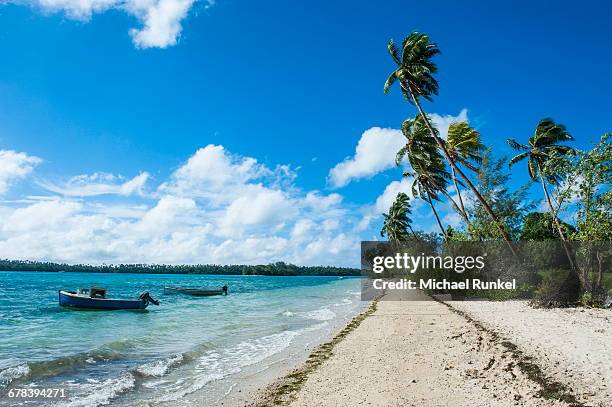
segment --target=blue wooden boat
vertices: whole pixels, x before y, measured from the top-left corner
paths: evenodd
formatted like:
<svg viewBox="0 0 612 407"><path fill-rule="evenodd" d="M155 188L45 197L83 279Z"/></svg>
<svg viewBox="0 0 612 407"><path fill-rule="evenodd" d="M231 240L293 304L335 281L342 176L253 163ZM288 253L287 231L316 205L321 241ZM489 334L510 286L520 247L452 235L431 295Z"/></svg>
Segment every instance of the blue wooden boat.
<svg viewBox="0 0 612 407"><path fill-rule="evenodd" d="M159 302L152 298L147 291L143 292L137 300L128 300L107 298L106 293L106 289L95 287L89 288L82 288L77 291L79 292L59 290L58 293L60 306L82 309L115 310L143 310L151 303L159 306Z"/></svg>

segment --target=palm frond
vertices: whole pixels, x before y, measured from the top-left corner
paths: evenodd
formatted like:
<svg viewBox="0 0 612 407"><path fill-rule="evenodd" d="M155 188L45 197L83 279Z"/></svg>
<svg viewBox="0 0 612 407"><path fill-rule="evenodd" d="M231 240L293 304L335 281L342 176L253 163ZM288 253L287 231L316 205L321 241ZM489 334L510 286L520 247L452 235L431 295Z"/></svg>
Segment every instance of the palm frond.
<svg viewBox="0 0 612 407"><path fill-rule="evenodd" d="M568 146L555 145L549 147L548 150L555 154L560 155L574 155L577 151L577 150L573 148Z"/></svg>
<svg viewBox="0 0 612 407"><path fill-rule="evenodd" d="M413 128L415 123L415 119L406 119L402 122L401 129L402 133L407 139L411 139L411 136L413 132Z"/></svg>
<svg viewBox="0 0 612 407"><path fill-rule="evenodd" d="M539 147L543 147L552 145L561 142L575 140L569 133L564 125L555 122L549 118L545 118L540 121L536 127L534 139L534 144Z"/></svg>
<svg viewBox="0 0 612 407"><path fill-rule="evenodd" d="M529 152L525 152L521 153L512 158L509 162L509 167L510 167L529 156Z"/></svg>
<svg viewBox="0 0 612 407"><path fill-rule="evenodd" d="M412 92L416 98L421 97L431 100L431 96L438 94L438 84L433 75L437 72L437 66L430 60L440 52L436 44L432 43L427 35L414 32L404 38L402 44L401 59L399 58L397 49L392 40L388 43L388 49L394 60L399 66L397 70L397 79L404 83L409 84L410 89L403 87L403 92L406 99L411 100L410 93Z"/></svg>
<svg viewBox="0 0 612 407"><path fill-rule="evenodd" d="M405 156L406 156L408 151L408 148L405 144L396 154L395 160L396 166L399 166L403 160Z"/></svg>
<svg viewBox="0 0 612 407"><path fill-rule="evenodd" d="M411 104L414 104L414 100L413 100L412 96L404 86L401 86L401 88L402 94L407 101Z"/></svg>
<svg viewBox="0 0 612 407"><path fill-rule="evenodd" d="M393 73L391 73L387 79L384 84L383 90L384 94L388 94L391 87L397 80L397 75L395 70Z"/></svg>
<svg viewBox="0 0 612 407"><path fill-rule="evenodd" d="M387 214L383 214L384 221L383 226L380 232L381 236L387 236L390 241L397 242L408 240L408 230L411 230L411 225L412 221L409 216L412 212L409 197L404 192L400 192L391 206Z"/></svg>
<svg viewBox="0 0 612 407"><path fill-rule="evenodd" d="M467 160L471 160L478 164L482 163L482 153L485 148L480 139L480 132L469 126L467 122L452 122L449 126L447 141L447 147L449 151L452 151L454 156L464 165L473 171L478 172L478 168Z"/></svg>
<svg viewBox="0 0 612 407"><path fill-rule="evenodd" d="M469 169L474 172L479 172L479 168L467 160L461 157L458 159L461 164L465 166Z"/></svg>
<svg viewBox="0 0 612 407"><path fill-rule="evenodd" d="M465 155L465 159L466 159L470 160L479 165L481 164L483 159L482 157L482 153L480 152L477 154L467 152L463 155Z"/></svg>
<svg viewBox="0 0 612 407"><path fill-rule="evenodd" d="M535 160L535 158L531 158L531 156L528 162L528 172L533 181L537 180L538 173L537 168L537 164Z"/></svg>
<svg viewBox="0 0 612 407"><path fill-rule="evenodd" d="M511 138L510 137L507 141L510 147L518 151L525 151L529 150L529 147L519 143L518 142Z"/></svg>
<svg viewBox="0 0 612 407"><path fill-rule="evenodd" d="M391 56L396 63L396 64L400 65L401 63L397 49L397 48L393 40L394 39L390 39L387 46L389 52Z"/></svg>

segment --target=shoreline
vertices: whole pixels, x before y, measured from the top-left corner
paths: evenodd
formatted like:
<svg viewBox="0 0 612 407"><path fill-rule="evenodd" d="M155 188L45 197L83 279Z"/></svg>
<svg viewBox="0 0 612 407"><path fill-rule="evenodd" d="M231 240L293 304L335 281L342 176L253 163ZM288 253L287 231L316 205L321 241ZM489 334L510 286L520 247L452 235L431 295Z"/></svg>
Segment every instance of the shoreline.
<svg viewBox="0 0 612 407"><path fill-rule="evenodd" d="M249 407L268 407L280 405L286 405L294 400L295 396L302 388L309 376L315 371L326 361L332 356L334 347L348 336L352 332L359 327L363 321L377 310L378 299L375 299L361 312L355 316L329 340L317 345L311 353L305 357L303 362L296 367L286 369L288 372L286 375L278 377L273 382L268 384L265 388L254 394L256 400L245 405Z"/></svg>
<svg viewBox="0 0 612 407"><path fill-rule="evenodd" d="M577 387L576 380L568 380L554 372L533 347L528 346L511 332L473 315L453 302L448 303L425 298L423 293L404 294L421 296L417 298L384 298L372 301L366 310L355 317L329 341L318 346L302 365L279 378L257 393L248 407L261 407L287 405L304 407L358 405L434 405L479 406L483 405L520 406L604 406L608 395L604 385L596 389L589 382ZM471 306L482 311L504 303L487 302L472 302ZM606 318L607 329L612 329L612 316ZM524 318L530 318L531 311L520 310ZM533 313L545 313L549 310L533 310ZM563 319L551 321L562 326ZM604 331L604 341L612 332ZM544 343L549 340L542 334ZM605 353L598 356L605 358Z"/></svg>
<svg viewBox="0 0 612 407"><path fill-rule="evenodd" d="M68 402L75 404L104 405L110 401L117 406L139 405L145 403L157 405L242 405L251 401L250 390L259 390L291 367L301 364L315 346L326 341L366 307L368 303L360 301L359 280L321 277L302 277L297 280L281 278L239 277L234 279L237 290L234 295L203 299L198 297L169 295L162 299L163 305L145 313L121 312L97 313L66 310L58 306L56 291L48 288L61 284L75 286L79 284L95 285L96 275L71 276L67 281L65 274L22 274L11 280L0 301L7 306L7 318L2 325L2 342L8 346L3 351L2 378L7 379L0 387L34 386L39 387L59 386L70 389ZM124 297L137 290L144 280L124 275L116 275L105 280L110 291ZM157 292L170 282L191 280L180 277L147 279ZM23 285L40 300L33 303L20 294ZM89 336L94 330L104 335ZM197 281L213 281L203 277Z"/></svg>
<svg viewBox="0 0 612 407"><path fill-rule="evenodd" d="M372 301L362 301L367 304L361 304L356 311L340 316L335 322L329 321L332 325L325 328L315 336L296 338L297 342L272 357L273 361L264 366L256 364L244 369L239 375L240 380L224 395L216 401L216 405L222 405L226 407L241 407L253 405L253 400L261 397L261 393L283 378L302 368L309 360L311 356L319 350L322 346L331 341L342 331L370 308Z"/></svg>

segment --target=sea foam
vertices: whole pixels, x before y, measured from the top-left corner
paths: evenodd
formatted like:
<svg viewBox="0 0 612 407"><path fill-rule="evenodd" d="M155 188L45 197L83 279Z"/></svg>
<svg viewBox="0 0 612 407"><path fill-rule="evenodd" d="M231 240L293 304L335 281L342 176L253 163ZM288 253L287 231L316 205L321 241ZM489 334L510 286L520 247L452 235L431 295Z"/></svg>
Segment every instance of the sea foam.
<svg viewBox="0 0 612 407"><path fill-rule="evenodd" d="M10 367L0 371L0 386L6 386L16 379L27 376L30 372L30 367L26 364L23 364L11 367Z"/></svg>
<svg viewBox="0 0 612 407"><path fill-rule="evenodd" d="M178 365L182 362L184 358L182 354L175 354L166 359L158 360L144 364L136 368L136 372L143 376L156 377L160 377L164 375L173 367Z"/></svg>
<svg viewBox="0 0 612 407"><path fill-rule="evenodd" d="M168 401L177 400L189 394L196 392L212 381L221 379L229 375L239 373L243 368L260 362L286 349L294 338L303 331L294 331L288 330L279 333L266 336L250 341L244 341L230 348L209 351L198 359L194 377L186 382L186 386L177 386L168 389L168 394L157 399L159 401Z"/></svg>
<svg viewBox="0 0 612 407"><path fill-rule="evenodd" d="M303 316L306 318L319 321L328 321L333 319L337 316L336 315L333 311L327 308L323 308L319 309L304 313Z"/></svg>
<svg viewBox="0 0 612 407"><path fill-rule="evenodd" d="M112 399L122 393L135 387L136 380L134 376L129 372L116 378L109 379L96 383L80 384L77 391L85 393L83 396L75 396L66 403L60 405L66 407L96 407L110 404Z"/></svg>

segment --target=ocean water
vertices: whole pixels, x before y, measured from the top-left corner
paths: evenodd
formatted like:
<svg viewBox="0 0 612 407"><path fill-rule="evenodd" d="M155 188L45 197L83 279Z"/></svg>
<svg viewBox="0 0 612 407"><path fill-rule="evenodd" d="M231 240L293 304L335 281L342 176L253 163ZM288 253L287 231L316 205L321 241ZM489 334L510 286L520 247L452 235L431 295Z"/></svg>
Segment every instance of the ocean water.
<svg viewBox="0 0 612 407"><path fill-rule="evenodd" d="M250 381L256 382L269 373L304 355L309 347L326 338L366 306L360 299L358 278L178 275L0 272L0 406L17 405L88 406L166 406L217 405L228 400ZM94 286L107 287L109 297L136 298L140 292L147 290L161 302L160 306L149 305L147 311L85 311L60 308L56 290ZM27 401L9 400L5 396L10 388L66 388L68 399ZM216 288L229 285L230 296L200 297L163 294L163 286L183 286Z"/></svg>

